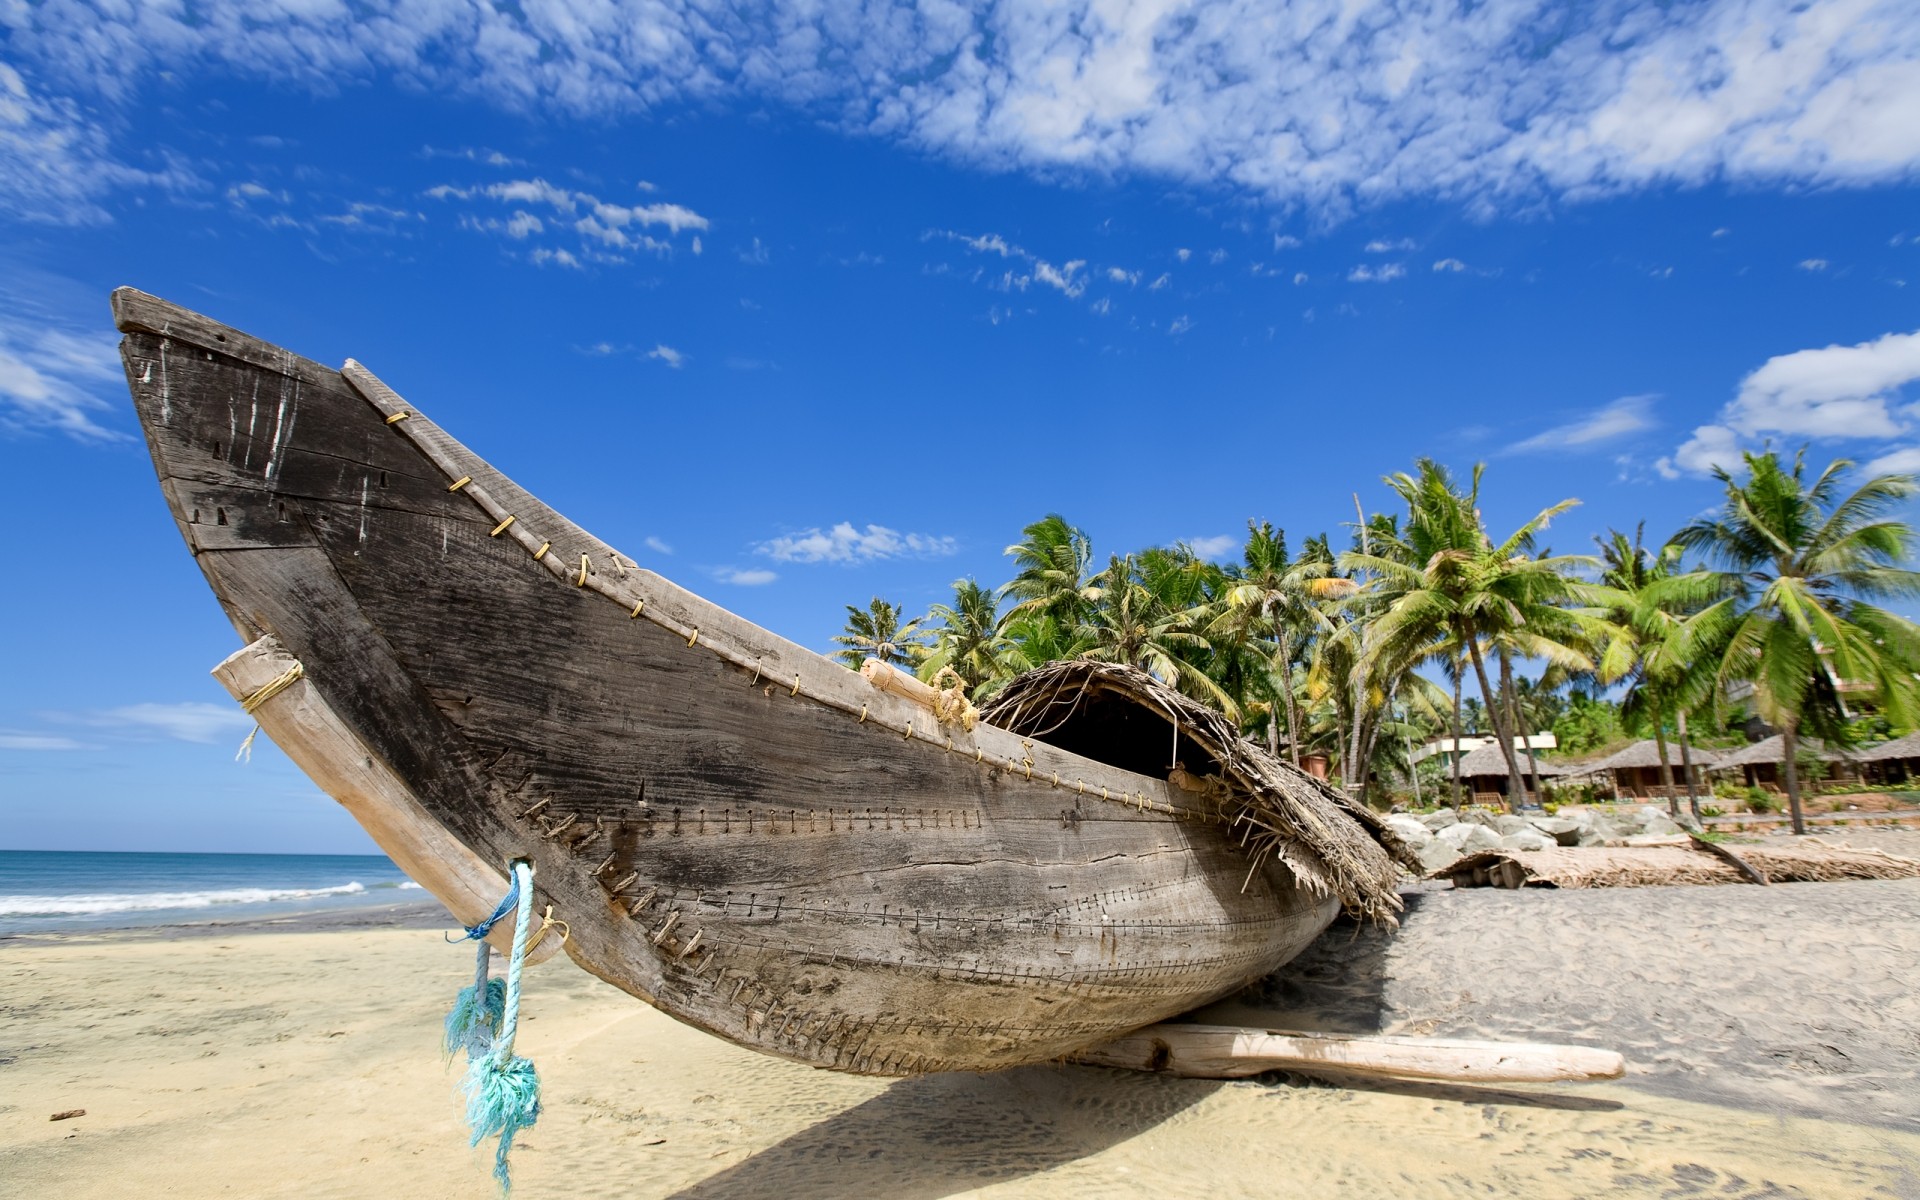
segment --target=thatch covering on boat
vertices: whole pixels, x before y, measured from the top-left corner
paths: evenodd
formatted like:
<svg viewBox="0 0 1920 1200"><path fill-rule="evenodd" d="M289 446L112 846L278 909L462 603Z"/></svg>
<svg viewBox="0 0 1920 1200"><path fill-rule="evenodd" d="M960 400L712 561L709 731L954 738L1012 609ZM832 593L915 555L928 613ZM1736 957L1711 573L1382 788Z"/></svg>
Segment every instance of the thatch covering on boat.
<svg viewBox="0 0 1920 1200"><path fill-rule="evenodd" d="M1566 847L1535 851L1484 851L1460 859L1435 874L1451 878L1456 886L1528 886L1573 888L1735 884L1747 882L1734 866L1706 851L1684 846L1614 848ZM1879 851L1827 845L1797 838L1789 845L1733 845L1729 849L1773 883L1920 878L1920 861Z"/></svg>
<svg viewBox="0 0 1920 1200"><path fill-rule="evenodd" d="M1765 764L1780 764L1785 760L1784 736L1777 734L1760 741L1722 755L1712 764L1715 769L1726 769ZM1798 747L1801 754L1823 761L1853 761L1856 756L1847 751L1829 748L1817 738L1801 738Z"/></svg>
<svg viewBox="0 0 1920 1200"><path fill-rule="evenodd" d="M1506 777L1508 773L1507 762L1497 741L1485 743L1461 757L1459 774L1463 777ZM1559 777L1568 773L1567 765L1542 758L1535 759L1540 777ZM1522 776L1531 779L1535 767L1524 748L1516 748L1515 753Z"/></svg>
<svg viewBox="0 0 1920 1200"><path fill-rule="evenodd" d="M1920 731L1873 746L1865 747L1852 752L1853 760L1863 762L1876 762L1912 759L1920 759Z"/></svg>
<svg viewBox="0 0 1920 1200"><path fill-rule="evenodd" d="M1420 874L1419 862L1372 810L1244 739L1226 717L1178 693L1140 669L1110 663L1074 660L1047 664L1014 678L985 704L980 717L989 724L1145 775L1166 778L1202 799L1209 813L1236 826L1256 863L1272 852L1311 893L1335 896L1355 915L1392 925L1402 905L1397 890L1402 867Z"/></svg>
<svg viewBox="0 0 1920 1200"><path fill-rule="evenodd" d="M1580 769L1586 773L1622 769L1654 769L1660 766L1659 746L1655 739L1643 739ZM1690 755L1696 768L1724 765L1720 754L1700 747L1690 747ZM1681 744L1676 739L1667 743L1668 764L1678 773L1683 763Z"/></svg>

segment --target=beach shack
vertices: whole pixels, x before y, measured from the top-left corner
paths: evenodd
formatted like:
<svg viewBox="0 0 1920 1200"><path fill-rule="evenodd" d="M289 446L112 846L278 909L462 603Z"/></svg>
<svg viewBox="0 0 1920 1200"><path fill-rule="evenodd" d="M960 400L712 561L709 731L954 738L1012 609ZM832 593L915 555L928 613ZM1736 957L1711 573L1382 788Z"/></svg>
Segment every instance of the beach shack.
<svg viewBox="0 0 1920 1200"><path fill-rule="evenodd" d="M1852 752L1854 761L1861 766L1863 776L1878 784L1908 783L1920 772L1920 731L1873 746Z"/></svg>
<svg viewBox="0 0 1920 1200"><path fill-rule="evenodd" d="M1722 754L1712 768L1715 772L1738 771L1745 786L1758 787L1770 792L1784 792L1782 769L1785 757L1784 736L1777 734L1739 749ZM1803 738L1799 740L1800 758L1816 760L1824 766L1823 778L1845 778L1859 775L1858 758L1852 753L1828 748L1819 739ZM1803 773L1802 784L1815 782Z"/></svg>
<svg viewBox="0 0 1920 1200"><path fill-rule="evenodd" d="M1508 765L1497 741L1490 740L1464 754L1459 761L1462 786L1476 804L1498 806L1503 803L1509 784ZM1533 787L1534 763L1529 760L1527 748L1516 745L1515 751L1523 778L1529 790ZM1542 781L1567 774L1567 767L1541 758L1537 760L1538 773ZM1529 791L1529 803L1538 800Z"/></svg>
<svg viewBox="0 0 1920 1200"><path fill-rule="evenodd" d="M1583 772L1610 776L1616 798L1661 799L1684 797L1687 793L1682 746L1676 739L1667 743L1667 755L1673 781L1671 795L1662 779L1658 741L1645 738L1611 755L1584 767ZM1689 747L1688 752L1696 770L1705 770L1719 763L1719 755L1698 747ZM1696 786L1696 794L1707 790L1703 781Z"/></svg>

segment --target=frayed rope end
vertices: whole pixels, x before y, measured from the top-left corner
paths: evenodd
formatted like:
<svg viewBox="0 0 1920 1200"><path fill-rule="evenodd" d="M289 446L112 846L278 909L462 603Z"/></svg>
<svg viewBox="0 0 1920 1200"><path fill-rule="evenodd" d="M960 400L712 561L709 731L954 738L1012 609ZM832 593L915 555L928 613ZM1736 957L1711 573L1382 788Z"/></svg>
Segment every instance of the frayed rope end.
<svg viewBox="0 0 1920 1200"><path fill-rule="evenodd" d="M445 1020L444 1054L450 1060L463 1050L470 1061L486 1056L491 1052L504 1015L506 986L503 979L489 979L483 985L485 992L484 1002L476 1002L476 989L472 986L461 989Z"/></svg>
<svg viewBox="0 0 1920 1200"><path fill-rule="evenodd" d="M468 1100L466 1116L472 1130L470 1145L477 1146L486 1136L499 1136L493 1174L505 1192L511 1189L508 1160L514 1138L519 1131L534 1126L540 1114L539 1080L533 1063L525 1057L494 1054L473 1059L462 1081Z"/></svg>

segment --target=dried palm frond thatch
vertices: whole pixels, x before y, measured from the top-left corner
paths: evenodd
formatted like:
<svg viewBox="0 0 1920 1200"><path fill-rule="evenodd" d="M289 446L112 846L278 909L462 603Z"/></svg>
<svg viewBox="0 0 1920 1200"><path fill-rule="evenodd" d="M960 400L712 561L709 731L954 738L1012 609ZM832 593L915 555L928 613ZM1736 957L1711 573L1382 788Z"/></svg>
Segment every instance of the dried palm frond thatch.
<svg viewBox="0 0 1920 1200"><path fill-rule="evenodd" d="M1207 801L1207 810L1236 829L1253 860L1248 876L1271 853L1310 891L1337 897L1352 914L1393 926L1402 906L1397 889L1403 867L1418 875L1420 863L1374 812L1348 796L1240 737L1232 722L1134 667L1084 660L1049 663L1015 677L986 704L980 717L992 725L1149 774L1156 774Z"/></svg>
<svg viewBox="0 0 1920 1200"><path fill-rule="evenodd" d="M1435 874L1451 877L1456 886L1537 886L1571 888L1736 884L1744 882L1739 870L1717 857L1685 846L1611 848L1561 848L1536 851L1484 851L1456 861ZM1788 846L1739 845L1737 856L1774 883L1920 878L1920 861L1878 851L1816 844L1796 844Z"/></svg>

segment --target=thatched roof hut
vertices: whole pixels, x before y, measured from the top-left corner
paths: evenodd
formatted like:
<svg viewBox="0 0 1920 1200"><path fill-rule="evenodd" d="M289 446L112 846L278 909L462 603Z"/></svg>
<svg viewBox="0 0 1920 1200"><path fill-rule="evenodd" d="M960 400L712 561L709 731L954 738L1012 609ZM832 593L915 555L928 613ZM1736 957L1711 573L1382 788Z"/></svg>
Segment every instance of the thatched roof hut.
<svg viewBox="0 0 1920 1200"><path fill-rule="evenodd" d="M1715 769L1739 768L1756 765L1781 763L1785 760L1784 736L1778 734L1722 755L1715 765ZM1802 754L1824 761L1835 762L1855 761L1858 756L1851 752L1828 748L1819 739L1804 738L1799 740Z"/></svg>
<svg viewBox="0 0 1920 1200"><path fill-rule="evenodd" d="M1273 853L1311 893L1336 895L1350 912L1388 924L1397 924L1401 868L1421 873L1419 861L1374 812L1352 798L1241 737L1232 722L1133 667L1082 660L1050 663L1015 677L982 707L980 719L1001 728L1140 773L1159 775L1206 798L1217 818L1248 830L1243 843L1256 860Z"/></svg>
<svg viewBox="0 0 1920 1200"><path fill-rule="evenodd" d="M1598 760L1584 764L1578 771L1583 774L1610 774L1617 794L1623 797L1660 798L1667 795L1667 784L1661 773L1659 745L1655 739L1643 739ZM1678 740L1667 743L1667 762L1672 774L1672 785L1675 795L1684 795L1687 790L1682 747ZM1696 770L1715 766L1718 755L1701 747L1690 747L1689 753Z"/></svg>
<svg viewBox="0 0 1920 1200"><path fill-rule="evenodd" d="M1655 739L1642 739L1598 761L1588 765L1587 770L1591 772L1652 769L1657 771L1660 765L1659 745ZM1700 747L1690 747L1690 755L1695 766L1710 766L1719 763L1719 754ZM1669 741L1667 745L1667 760L1676 771L1680 768L1682 761L1682 749L1679 741Z"/></svg>
<svg viewBox="0 0 1920 1200"><path fill-rule="evenodd" d="M1920 759L1920 732L1915 732L1874 746L1866 747L1851 752L1853 759L1859 762L1876 763Z"/></svg>
<svg viewBox="0 0 1920 1200"><path fill-rule="evenodd" d="M1503 784L1509 774L1506 761L1497 740L1480 746L1462 756L1460 763L1460 773L1463 778L1494 778ZM1540 757L1537 761L1539 774L1543 777L1557 777L1568 773L1564 765ZM1522 775L1531 778L1533 769L1525 748L1515 748Z"/></svg>

